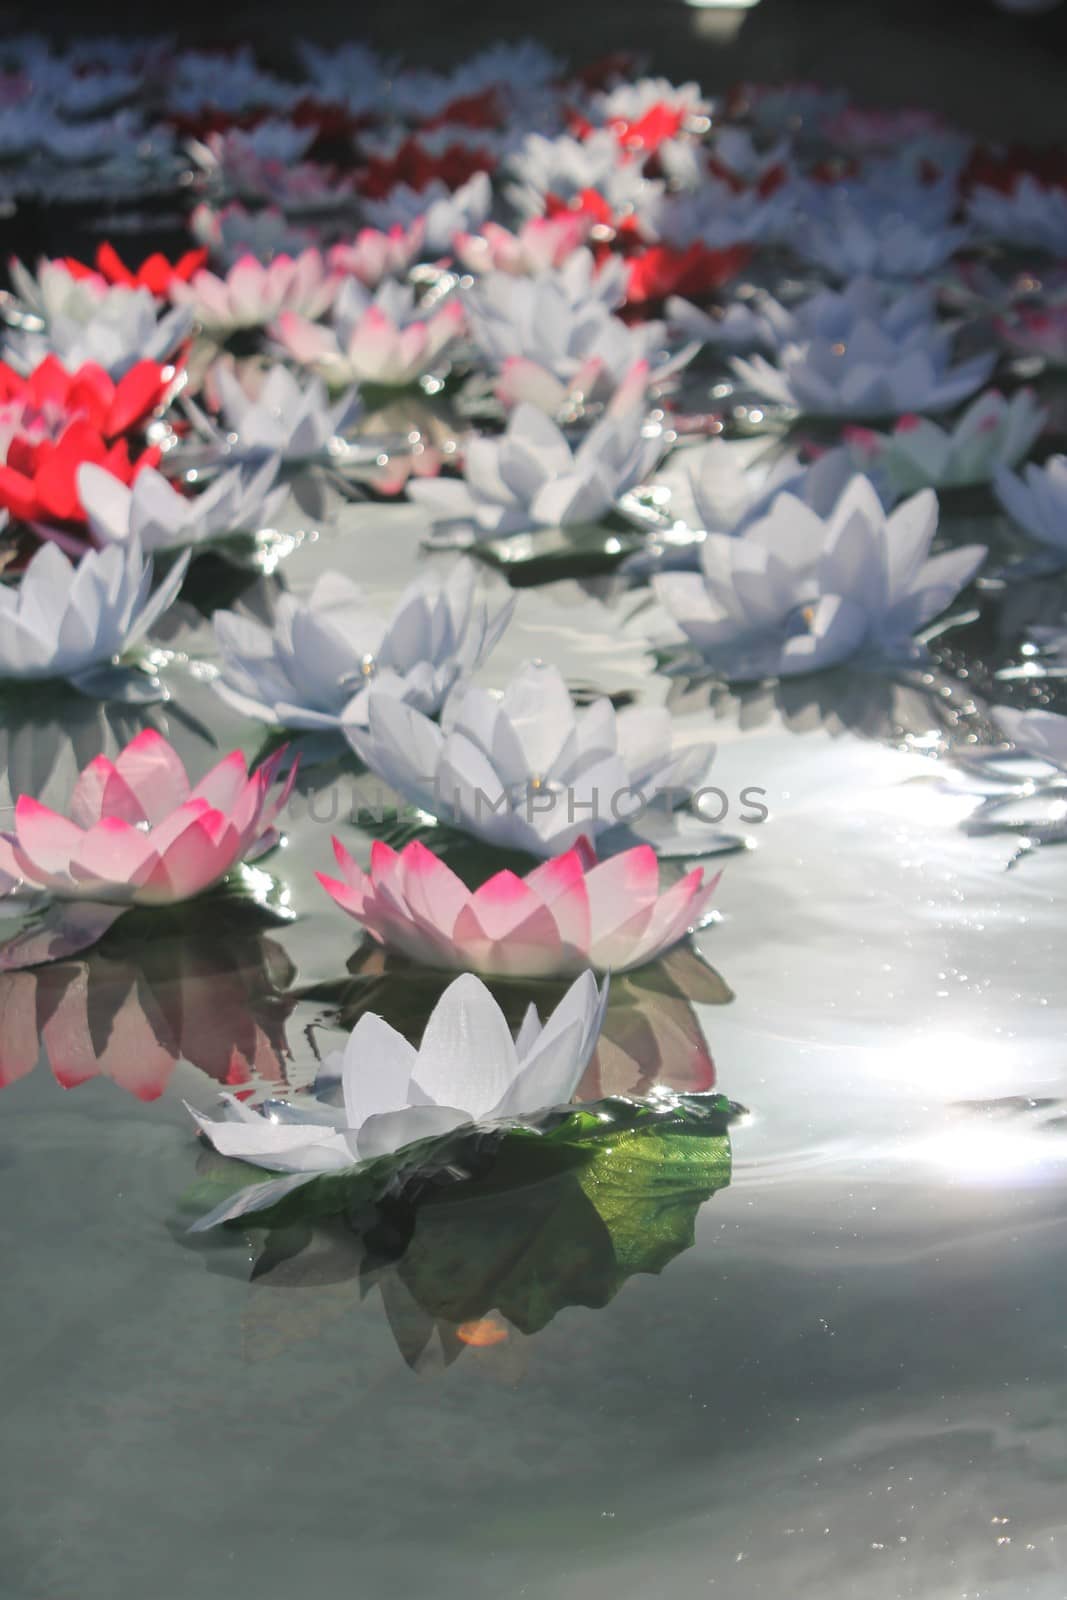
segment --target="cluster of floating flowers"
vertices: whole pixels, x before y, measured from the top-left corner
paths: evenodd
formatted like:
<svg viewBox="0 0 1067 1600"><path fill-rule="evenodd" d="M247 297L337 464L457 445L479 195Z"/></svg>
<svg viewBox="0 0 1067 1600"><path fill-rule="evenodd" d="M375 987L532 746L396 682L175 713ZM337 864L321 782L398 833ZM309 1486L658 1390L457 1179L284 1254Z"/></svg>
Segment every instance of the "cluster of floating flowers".
<svg viewBox="0 0 1067 1600"><path fill-rule="evenodd" d="M844 662L910 661L983 564L983 546L938 547L938 495L989 484L1015 529L1067 561L1067 458L1046 449L1047 410L1025 382L1067 362L1067 155L990 148L920 112L867 112L810 85L743 86L720 103L610 58L576 73L535 44L494 47L447 73L407 70L359 45L324 52L304 45L288 77L264 70L250 50L215 54L101 40L58 52L35 38L0 45L0 198L134 200L163 190L185 198L191 239L183 255L130 260L104 242L90 256L14 262L0 312L1 678L66 680L83 694L142 702L167 691L144 646L204 552L274 570L301 474L387 503L403 494L426 514L430 542L458 553L448 575L419 575L387 616L360 590L361 543L302 596L281 590L270 621L216 608L217 693L242 715L273 728L337 735L406 801L486 841L540 860L524 877L503 869L472 891L423 845L377 850L365 870L338 844L341 876L325 888L374 940L420 964L500 976L618 970L650 961L701 921L713 886L699 871L662 886L655 852L589 806L597 792L685 801L707 772L711 745L678 747L668 711L577 705L552 663L530 663L498 694L470 682L512 617L479 577L480 556L506 566L541 532L566 549L616 550L680 662L730 682L806 673ZM148 733L82 773L65 818L24 796L0 852L0 885L74 907L46 949L54 957L89 943L129 907L193 897L269 840L282 797L273 760L250 775L237 755L192 786L169 745ZM521 1117L570 1093L593 1042L603 994L582 977L545 1028L530 1020L514 1044L491 1000L462 978L419 1053L365 1022L357 1053L378 1065L344 1072L345 1120L299 1138L242 1108L218 1145L288 1171L339 1165L465 1117ZM430 419L384 448L398 396ZM459 1065L472 1029L489 1041L472 1079ZM42 959L39 939L10 946L4 964ZM739 454L733 434L764 435L764 450Z"/></svg>

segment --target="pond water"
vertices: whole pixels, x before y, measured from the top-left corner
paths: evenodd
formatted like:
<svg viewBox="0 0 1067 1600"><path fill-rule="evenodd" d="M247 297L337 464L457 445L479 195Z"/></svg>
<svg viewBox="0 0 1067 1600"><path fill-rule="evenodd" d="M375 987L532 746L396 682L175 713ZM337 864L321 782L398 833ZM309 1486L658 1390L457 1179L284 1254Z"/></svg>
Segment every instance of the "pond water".
<svg viewBox="0 0 1067 1600"><path fill-rule="evenodd" d="M220 1086L298 1097L364 1004L411 1023L422 1001L415 985L353 959L357 934L317 889L334 827L356 851L365 835L345 818L357 766L310 764L285 822L286 846L258 869L284 887L267 906L238 902L207 919L167 918L56 967L0 976L0 1209L6 1220L0 1518L3 1600L215 1600L296 1592L598 1600L602 1597L901 1596L1059 1599L1064 1590L1065 1005L1058 922L1064 859L1053 844L1020 855L1032 817L979 811L995 783L965 757L989 736L989 699L1048 697L1055 684L993 677L1016 653L1028 615L1059 610L1062 583L985 589L939 646L940 664L907 684L855 673L729 696L654 676L623 584L605 577L522 589L515 623L481 677L497 684L531 654L554 659L572 686L674 703L682 721L716 729L713 781L729 796L761 786L770 815L759 826L723 821L751 847L724 859L717 920L695 942L712 969L620 981L587 1095L715 1087L736 1104L729 1181L698 1207L694 1240L663 1267L598 1287L595 1249L540 1331L525 1333L494 1309L461 1320L417 1259L374 1260L347 1226L189 1234L189 1191L211 1168L182 1102L213 1112ZM209 688L210 630L190 605L164 624L170 702L137 714L77 698L4 701L5 785L61 806L77 766L152 719L198 774L235 742L254 752L261 734L223 709ZM426 524L413 507L340 504L331 494L309 537L279 570L297 591L325 564L342 566L382 597L396 594L418 561ZM452 1233L456 1278L486 1233L475 1199ZM244 601L263 609L280 578L257 578ZM977 509L984 533L1004 538L987 506Z"/></svg>

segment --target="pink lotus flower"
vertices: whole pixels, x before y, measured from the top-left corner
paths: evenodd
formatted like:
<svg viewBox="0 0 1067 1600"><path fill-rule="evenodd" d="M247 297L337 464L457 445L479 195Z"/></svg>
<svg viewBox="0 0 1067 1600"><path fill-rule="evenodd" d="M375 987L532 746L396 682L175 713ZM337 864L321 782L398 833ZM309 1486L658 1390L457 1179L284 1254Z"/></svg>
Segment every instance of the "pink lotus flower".
<svg viewBox="0 0 1067 1600"><path fill-rule="evenodd" d="M281 254L265 265L250 255L242 256L223 278L206 269L199 270L188 283L175 279L169 287L174 304L188 308L207 332L222 339L239 330L264 326L286 311L317 319L329 309L340 287L340 278L328 269L320 251L309 248L294 258Z"/></svg>
<svg viewBox="0 0 1067 1600"><path fill-rule="evenodd" d="M0 835L0 879L9 893L45 893L58 901L92 902L92 911L102 910L101 927L86 937L94 918L74 916L14 939L0 954L0 967L22 966L71 953L70 935L79 937L78 949L92 943L123 910L134 904L165 904L186 900L215 884L252 852L259 853L274 841L273 823L286 800L295 775L295 766L284 786L271 792L283 752L279 751L250 775L242 752L230 752L194 788L176 751L160 734L148 728L131 741L113 761L99 755L79 774L67 817L22 794L16 805L14 832Z"/></svg>
<svg viewBox="0 0 1067 1600"><path fill-rule="evenodd" d="M331 327L323 326L291 312L281 315L270 330L292 360L318 374L334 389L360 383L406 388L428 372L462 331L465 319L462 305L453 299L427 315L421 315L412 289L387 278L372 297L355 277L345 281L334 307Z"/></svg>
<svg viewBox="0 0 1067 1600"><path fill-rule="evenodd" d="M535 217L524 222L516 233L490 220L484 223L479 233L458 232L453 241L453 249L458 262L469 272L480 275L493 271L501 271L516 275L529 275L561 267L579 247L585 245L593 225L592 217L570 212L562 212L553 217Z"/></svg>
<svg viewBox="0 0 1067 1600"><path fill-rule="evenodd" d="M501 976L548 977L595 969L618 972L646 964L679 940L700 921L718 882L718 876L706 883L698 867L661 893L658 860L651 846L639 846L599 863L585 840L522 877L501 870L473 893L430 849L415 841L398 853L380 841L372 845L370 871L365 874L335 837L332 844L344 881L318 873L319 880L337 904L362 923L372 938L423 965Z"/></svg>
<svg viewBox="0 0 1067 1600"><path fill-rule="evenodd" d="M423 248L425 230L421 221L417 219L408 229L399 223L384 231L369 227L362 228L351 243L341 242L333 245L326 254L330 270L340 275L355 277L368 288L375 288L387 277L403 278L418 259Z"/></svg>

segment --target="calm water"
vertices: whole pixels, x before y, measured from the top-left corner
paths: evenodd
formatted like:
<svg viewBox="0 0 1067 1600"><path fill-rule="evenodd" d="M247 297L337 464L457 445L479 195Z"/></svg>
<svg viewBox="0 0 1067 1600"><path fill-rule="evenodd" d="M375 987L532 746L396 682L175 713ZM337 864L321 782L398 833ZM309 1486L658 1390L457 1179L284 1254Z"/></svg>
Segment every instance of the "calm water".
<svg viewBox="0 0 1067 1600"><path fill-rule="evenodd" d="M702 980L703 1002L620 983L593 1094L667 1082L721 1090L748 1110L733 1131L733 1182L700 1208L694 1244L657 1276L635 1275L600 1309L568 1305L532 1337L494 1322L494 1343L469 1345L417 1303L403 1264L368 1272L358 1241L341 1227L264 1247L263 1231L190 1238L182 1198L206 1164L181 1101L212 1111L220 1082L298 1094L342 1034L331 990L355 948L355 933L318 891L311 872L328 864L331 792L293 808L286 850L264 866L290 889L289 921L244 906L191 932L179 919L60 967L0 979L0 1200L7 1238L0 1389L2 1600L218 1600L308 1593L583 1600L659 1597L1062 1597L1065 1587L1065 1033L1059 905L1067 852L1050 845L1021 859L1016 832L973 828L973 810L993 785L955 759L988 733L988 695L1030 703L1032 685L993 683L1033 614L1059 611L1064 582L985 594L943 652L954 674L898 687L857 674L733 698L653 678L623 590L609 579L523 590L515 624L482 676L499 683L531 653L557 660L572 684L664 700L717 734L714 780L729 794L765 787L770 820L743 831L754 848L725 862L718 922L698 942L723 981ZM136 731L126 715L76 699L4 706L7 786L62 805L77 765ZM325 564L342 565L387 599L410 574L424 527L407 507L337 508L282 570L298 590ZM211 631L191 612L166 634L172 702L153 714L198 774L235 741L255 751L259 734L221 709L203 678ZM346 804L354 777L325 765L313 774ZM412 997L393 985L374 1001L404 1011ZM267 608L274 579L259 579L245 597Z"/></svg>

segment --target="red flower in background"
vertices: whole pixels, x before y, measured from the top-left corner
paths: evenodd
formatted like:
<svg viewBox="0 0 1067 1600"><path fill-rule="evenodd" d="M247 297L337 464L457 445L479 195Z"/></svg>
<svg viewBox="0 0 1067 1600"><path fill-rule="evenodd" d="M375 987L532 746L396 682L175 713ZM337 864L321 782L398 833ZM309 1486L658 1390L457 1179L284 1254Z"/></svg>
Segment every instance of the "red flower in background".
<svg viewBox="0 0 1067 1600"><path fill-rule="evenodd" d="M752 250L746 245L736 245L722 250L713 250L699 242L694 242L682 252L666 246L654 246L628 260L627 304L637 306L660 301L671 295L680 295L687 299L699 299L712 294L736 276L748 264Z"/></svg>
<svg viewBox="0 0 1067 1600"><path fill-rule="evenodd" d="M481 92L459 97L451 102L435 115L419 124L422 129L430 130L451 124L478 129L493 130L501 128L506 120L506 110L502 103L499 90L493 85Z"/></svg>
<svg viewBox="0 0 1067 1600"><path fill-rule="evenodd" d="M131 461L126 440L109 445L89 421L79 417L70 423L56 439L15 436L8 446L6 463L0 464L0 507L8 511L14 520L33 526L69 532L83 539L87 537L84 512L77 490L77 469L84 463L98 464L128 486L145 466L159 464L160 450L155 446Z"/></svg>
<svg viewBox="0 0 1067 1600"><path fill-rule="evenodd" d="M166 298L174 280L187 282L206 264L208 253L206 249L196 249L185 252L174 264L160 252L151 253L135 270L127 267L110 242L104 242L96 249L95 268L70 257L63 258L63 264L72 276L84 278L100 275L109 285L132 288L147 288L158 298Z"/></svg>
<svg viewBox="0 0 1067 1600"><path fill-rule="evenodd" d="M414 135L404 139L391 157L371 157L358 181L359 192L369 199L384 199L395 186L403 184L419 193L436 179L440 179L452 190L459 188L478 172L491 172L496 166L495 158L489 151L474 149L463 143L451 144L438 154L430 154Z"/></svg>
<svg viewBox="0 0 1067 1600"><path fill-rule="evenodd" d="M977 147L960 176L960 191L967 196L977 187L991 188L1005 195L1011 195L1019 181L1027 175L1046 188L1067 188L1067 149L1059 146L1039 147L1012 145L1002 152L994 152L986 147Z"/></svg>
<svg viewBox="0 0 1067 1600"><path fill-rule="evenodd" d="M112 441L146 421L163 399L174 378L174 368L145 360L137 363L117 382L101 367L88 362L70 374L53 354L48 356L25 378L0 361L0 403L15 403L44 414L45 422L53 412L61 419L83 418L104 440Z"/></svg>

